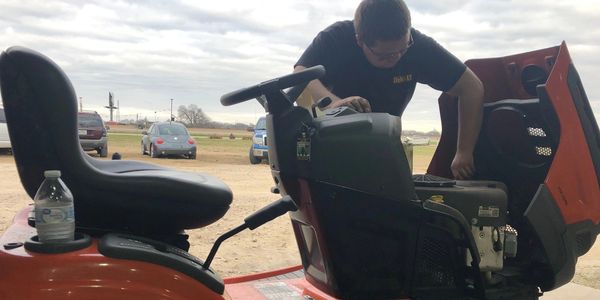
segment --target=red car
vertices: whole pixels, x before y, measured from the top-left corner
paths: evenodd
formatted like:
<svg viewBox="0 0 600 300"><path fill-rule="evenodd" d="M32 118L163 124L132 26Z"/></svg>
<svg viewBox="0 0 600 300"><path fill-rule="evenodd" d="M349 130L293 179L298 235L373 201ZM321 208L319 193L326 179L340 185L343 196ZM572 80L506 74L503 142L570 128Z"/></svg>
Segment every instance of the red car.
<svg viewBox="0 0 600 300"><path fill-rule="evenodd" d="M78 134L81 146L86 151L96 151L100 157L107 157L108 152L107 143L107 131L104 123L100 115L96 112L78 112Z"/></svg>

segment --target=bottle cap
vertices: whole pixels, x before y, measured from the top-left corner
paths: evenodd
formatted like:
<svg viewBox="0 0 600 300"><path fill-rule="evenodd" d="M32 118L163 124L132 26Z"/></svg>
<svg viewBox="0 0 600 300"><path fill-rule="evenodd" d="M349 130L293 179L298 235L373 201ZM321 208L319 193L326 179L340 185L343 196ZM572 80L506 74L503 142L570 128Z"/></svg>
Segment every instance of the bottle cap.
<svg viewBox="0 0 600 300"><path fill-rule="evenodd" d="M61 176L61 171L59 170L48 170L44 171L44 177L49 178L57 178Z"/></svg>

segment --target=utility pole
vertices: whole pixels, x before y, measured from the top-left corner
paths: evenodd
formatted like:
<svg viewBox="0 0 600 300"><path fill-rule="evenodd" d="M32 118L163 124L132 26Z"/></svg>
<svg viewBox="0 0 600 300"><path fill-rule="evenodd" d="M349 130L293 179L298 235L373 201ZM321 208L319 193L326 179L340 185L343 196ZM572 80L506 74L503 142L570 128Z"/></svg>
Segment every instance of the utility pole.
<svg viewBox="0 0 600 300"><path fill-rule="evenodd" d="M82 101L83 103L82 97L79 97L80 102L79 105L80 103L79 107L79 111L82 112L83 111L82 106Z"/></svg>
<svg viewBox="0 0 600 300"><path fill-rule="evenodd" d="M173 115L172 111L173 107L173 98L171 98L170 101L170 118L169 120L170 124L172 120L173 122Z"/></svg>
<svg viewBox="0 0 600 300"><path fill-rule="evenodd" d="M104 107L107 108L110 110L110 120L112 123L113 119L113 110L119 108L115 106L114 105L114 100L113 102L114 95L109 90L109 105Z"/></svg>

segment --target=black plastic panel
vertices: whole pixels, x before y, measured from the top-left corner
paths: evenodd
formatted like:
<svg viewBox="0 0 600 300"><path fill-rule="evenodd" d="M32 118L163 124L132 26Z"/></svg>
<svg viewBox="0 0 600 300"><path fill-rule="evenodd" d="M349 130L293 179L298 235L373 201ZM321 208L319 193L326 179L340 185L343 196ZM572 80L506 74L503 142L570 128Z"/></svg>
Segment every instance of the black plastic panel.
<svg viewBox="0 0 600 300"><path fill-rule="evenodd" d="M542 257L534 256L533 260L544 267L548 271L536 273L538 283L542 291L548 291L568 283L574 276L576 260L576 242L574 236L568 233L567 228L561 213L555 201L550 192L544 184L540 186L530 205L525 212L524 216L530 226L534 231L539 240L542 253Z"/></svg>
<svg viewBox="0 0 600 300"><path fill-rule="evenodd" d="M224 290L224 284L221 278L210 269L204 269L202 261L185 251L167 244L138 236L119 234L106 234L99 242L98 249L100 253L108 257L123 259L142 261L159 265L172 269L187 275L197 280L210 289L219 294L223 294Z"/></svg>

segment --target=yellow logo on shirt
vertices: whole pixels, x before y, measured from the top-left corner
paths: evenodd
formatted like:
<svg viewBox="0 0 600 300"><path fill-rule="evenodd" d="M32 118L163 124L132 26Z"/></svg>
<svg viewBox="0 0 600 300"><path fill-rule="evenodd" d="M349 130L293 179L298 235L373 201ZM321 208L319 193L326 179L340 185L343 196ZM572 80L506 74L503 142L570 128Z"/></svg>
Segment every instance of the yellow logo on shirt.
<svg viewBox="0 0 600 300"><path fill-rule="evenodd" d="M393 83L396 84L400 84L414 80L413 79L413 75L411 74L405 74L407 75L402 75L394 76L393 79Z"/></svg>

